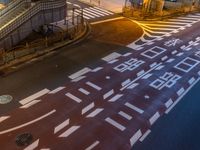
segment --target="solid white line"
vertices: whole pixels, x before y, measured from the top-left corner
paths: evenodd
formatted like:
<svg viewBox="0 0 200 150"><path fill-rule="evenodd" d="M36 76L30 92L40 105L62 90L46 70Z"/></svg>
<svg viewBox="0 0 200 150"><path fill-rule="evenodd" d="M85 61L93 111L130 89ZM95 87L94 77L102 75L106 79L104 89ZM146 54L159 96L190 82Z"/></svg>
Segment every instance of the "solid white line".
<svg viewBox="0 0 200 150"><path fill-rule="evenodd" d="M118 129L122 131L124 131L126 128L125 127L114 120L108 117L109 118L107 118L104 120Z"/></svg>
<svg viewBox="0 0 200 150"><path fill-rule="evenodd" d="M61 137L65 137L66 138L67 137L80 128L80 126L73 126L71 127L63 133L60 135L58 136Z"/></svg>
<svg viewBox="0 0 200 150"><path fill-rule="evenodd" d="M85 149L86 150L91 150L95 147L100 143L99 141L95 141L95 142Z"/></svg>
<svg viewBox="0 0 200 150"><path fill-rule="evenodd" d="M131 116L126 113L122 111L118 112L118 114L128 120L131 120L132 118L132 116Z"/></svg>
<svg viewBox="0 0 200 150"><path fill-rule="evenodd" d="M168 114L176 105L187 93L190 89L191 91L191 89L195 84L199 82L200 78L198 78L185 92L170 106L165 112L165 114Z"/></svg>
<svg viewBox="0 0 200 150"><path fill-rule="evenodd" d="M75 96L70 93L69 93L65 94L65 95L78 103L81 103L83 101L81 99Z"/></svg>
<svg viewBox="0 0 200 150"><path fill-rule="evenodd" d="M90 23L91 24L93 25L98 24L108 22L116 20L124 19L124 17L115 17L117 18L103 20L102 21L98 21Z"/></svg>
<svg viewBox="0 0 200 150"><path fill-rule="evenodd" d="M144 113L144 110L141 109L127 102L126 101L125 106L126 106L131 109L141 114Z"/></svg>
<svg viewBox="0 0 200 150"><path fill-rule="evenodd" d="M64 89L66 87L59 87L49 92L49 94L54 94Z"/></svg>
<svg viewBox="0 0 200 150"><path fill-rule="evenodd" d="M80 70L75 73L74 73L67 77L71 78L69 79L74 79L79 77L91 71L91 69L87 67L84 68Z"/></svg>
<svg viewBox="0 0 200 150"><path fill-rule="evenodd" d="M66 120L54 128L54 134L55 134L68 125L69 125L69 119Z"/></svg>
<svg viewBox="0 0 200 150"><path fill-rule="evenodd" d="M104 110L104 108L98 108L86 116L86 118L90 118L94 117L100 113L100 112Z"/></svg>
<svg viewBox="0 0 200 150"><path fill-rule="evenodd" d="M146 137L151 133L151 130L148 129L139 140L141 142L143 142Z"/></svg>
<svg viewBox="0 0 200 150"><path fill-rule="evenodd" d="M35 100L35 99L44 95L50 92L50 90L46 89L44 89L40 91L24 99L19 101L19 103L23 105L29 103L31 101Z"/></svg>
<svg viewBox="0 0 200 150"><path fill-rule="evenodd" d="M141 130L138 130L130 139L130 145L133 146L138 140L142 135L142 134Z"/></svg>
<svg viewBox="0 0 200 150"><path fill-rule="evenodd" d="M118 94L116 95L109 100L107 101L111 102L115 102L116 101L124 95L122 94Z"/></svg>
<svg viewBox="0 0 200 150"><path fill-rule="evenodd" d="M114 90L113 89L111 90L105 94L103 96L104 99L108 98L110 96L114 93Z"/></svg>
<svg viewBox="0 0 200 150"><path fill-rule="evenodd" d="M34 100L20 107L22 109L26 109L40 102L42 100Z"/></svg>
<svg viewBox="0 0 200 150"><path fill-rule="evenodd" d="M94 108L95 105L93 101L92 103L82 109L82 114L81 112L82 116L84 114L93 108Z"/></svg>
<svg viewBox="0 0 200 150"><path fill-rule="evenodd" d="M96 85L91 82L87 81L89 82L86 82L87 85L99 91L102 89L102 88Z"/></svg>
<svg viewBox="0 0 200 150"><path fill-rule="evenodd" d="M29 122L23 124L9 129L2 131L0 131L0 135L3 134L16 130L24 127L34 123L47 117L51 115L57 111L55 109L46 114L40 117Z"/></svg>
<svg viewBox="0 0 200 150"><path fill-rule="evenodd" d="M150 125L153 125L160 116L159 112L157 112L149 119Z"/></svg>
<svg viewBox="0 0 200 150"><path fill-rule="evenodd" d="M37 146L38 148L39 143L39 139L37 140L30 145L23 150L34 150Z"/></svg>
<svg viewBox="0 0 200 150"><path fill-rule="evenodd" d="M0 118L0 123L4 121L9 118L11 117L9 116L3 116L1 117Z"/></svg>
<svg viewBox="0 0 200 150"><path fill-rule="evenodd" d="M90 93L90 92L82 88L79 88L79 91L86 95L89 95Z"/></svg>

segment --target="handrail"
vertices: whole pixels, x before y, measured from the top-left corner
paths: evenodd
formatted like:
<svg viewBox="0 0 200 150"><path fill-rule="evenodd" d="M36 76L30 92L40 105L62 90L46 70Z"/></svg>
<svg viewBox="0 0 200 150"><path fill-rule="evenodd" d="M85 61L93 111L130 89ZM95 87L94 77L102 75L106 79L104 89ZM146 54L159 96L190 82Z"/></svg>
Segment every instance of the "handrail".
<svg viewBox="0 0 200 150"><path fill-rule="evenodd" d="M58 8L66 4L66 2L62 0L56 0L56 1L36 2L35 5L33 5L28 9L11 21L7 24L0 28L0 40L4 38L7 35L20 26L28 20L32 18L35 15L40 12L40 11L49 9Z"/></svg>
<svg viewBox="0 0 200 150"><path fill-rule="evenodd" d="M15 0L11 2L8 4L9 5L4 8L0 10L0 17L1 17L7 13L14 8L16 8L16 6L25 1L27 0Z"/></svg>

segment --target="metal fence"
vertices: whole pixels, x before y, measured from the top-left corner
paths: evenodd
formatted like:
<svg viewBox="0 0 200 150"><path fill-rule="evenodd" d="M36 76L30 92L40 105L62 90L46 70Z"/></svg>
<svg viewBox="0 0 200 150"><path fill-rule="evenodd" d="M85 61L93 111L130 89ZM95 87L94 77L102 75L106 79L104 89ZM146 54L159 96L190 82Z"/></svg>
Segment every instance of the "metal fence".
<svg viewBox="0 0 200 150"><path fill-rule="evenodd" d="M70 10L67 12L71 11L71 13L67 13L68 15L66 19L67 20L63 20L60 22L56 22L52 24L49 25L53 30L54 31L52 35L47 36L28 42L24 42L26 43L17 46L7 51L3 50L0 49L0 66L3 65L8 64L13 61L13 60L31 56L32 55L37 55L42 53L46 53L49 51L48 48L57 45L62 42L66 42L72 40L82 33L85 28L84 20L83 15L83 9L79 8L75 8L74 7ZM75 9L79 9L79 13L75 13Z"/></svg>

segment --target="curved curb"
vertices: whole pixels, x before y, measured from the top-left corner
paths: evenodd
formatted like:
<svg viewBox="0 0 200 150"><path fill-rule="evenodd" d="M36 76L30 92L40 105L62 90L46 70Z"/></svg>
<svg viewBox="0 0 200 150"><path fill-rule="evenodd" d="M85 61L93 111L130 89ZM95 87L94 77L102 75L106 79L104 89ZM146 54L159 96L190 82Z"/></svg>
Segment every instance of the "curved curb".
<svg viewBox="0 0 200 150"><path fill-rule="evenodd" d="M21 59L17 59L10 63L0 66L0 76L4 76L10 73L16 71L14 70L9 71L8 67L9 68L16 65L20 67L24 65L24 63L31 60L35 58L39 58L42 59L51 55L51 54L55 54L55 53L60 51L56 50L65 46L68 46L73 45L79 43L87 38L91 32L91 28L90 24L86 21L84 23L84 31L73 39L73 40L61 42L55 44L55 46L49 47L45 49L41 52L37 52L36 54L24 56L24 58L22 57Z"/></svg>

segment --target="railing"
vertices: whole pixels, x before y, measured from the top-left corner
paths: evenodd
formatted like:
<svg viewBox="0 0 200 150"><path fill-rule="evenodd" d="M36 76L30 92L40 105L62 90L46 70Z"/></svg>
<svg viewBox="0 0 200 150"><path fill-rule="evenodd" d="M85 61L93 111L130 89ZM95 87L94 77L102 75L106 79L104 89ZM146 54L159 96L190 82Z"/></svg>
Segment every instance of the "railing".
<svg viewBox="0 0 200 150"><path fill-rule="evenodd" d="M83 18L83 12L81 8L80 7L80 12L77 14L73 13L64 21L62 21L66 28L65 30L60 28L59 26L55 26L56 24L59 25L59 23L60 22L51 24L51 26L55 29L53 34L45 37L37 37L37 39L27 42L29 41L24 41L23 44L17 46L7 51L3 50L1 51L0 49L0 67L6 64L8 65L15 61L16 59L27 58L29 59L34 57L40 55L47 53L53 50L53 48L51 48L60 44L72 41L82 34L86 29ZM75 11L75 9L72 10Z"/></svg>
<svg viewBox="0 0 200 150"><path fill-rule="evenodd" d="M10 11L15 8L22 3L26 1L27 0L16 0L12 1L11 3L8 3L10 4L1 10L0 11L0 17L1 17Z"/></svg>
<svg viewBox="0 0 200 150"><path fill-rule="evenodd" d="M0 40L7 36L10 33L14 30L19 27L28 20L32 18L35 15L41 11L44 10L58 8L65 5L66 3L66 2L62 0L58 0L56 1L47 1L46 3L44 2L38 2L34 5L33 5L28 9L18 16L13 20L7 24L0 28Z"/></svg>

